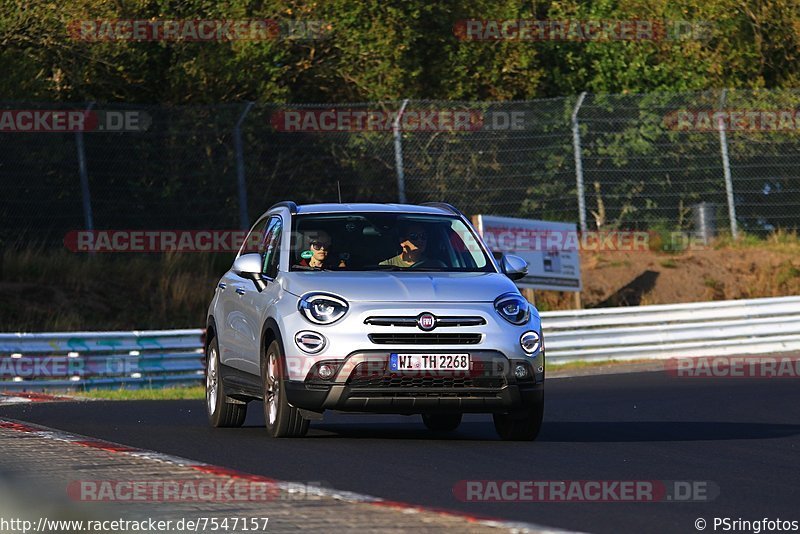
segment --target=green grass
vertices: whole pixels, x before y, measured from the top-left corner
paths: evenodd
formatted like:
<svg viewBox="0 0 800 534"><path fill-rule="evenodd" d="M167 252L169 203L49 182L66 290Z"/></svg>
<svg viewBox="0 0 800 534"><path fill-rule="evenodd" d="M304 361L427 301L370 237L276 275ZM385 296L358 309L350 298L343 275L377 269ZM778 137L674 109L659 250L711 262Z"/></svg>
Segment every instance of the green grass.
<svg viewBox="0 0 800 534"><path fill-rule="evenodd" d="M800 277L800 269L794 266L790 260L786 260L780 265L775 276L775 283L779 286L784 286L788 282L794 278Z"/></svg>
<svg viewBox="0 0 800 534"><path fill-rule="evenodd" d="M613 365L622 365L643 363L657 361L653 359L620 360L619 360L613 360L597 361L580 361L564 363L554 363L548 362L546 365L547 370L556 371L589 368Z"/></svg>
<svg viewBox="0 0 800 534"><path fill-rule="evenodd" d="M762 237L747 233L740 232L739 238L735 240L728 234L723 234L715 238L713 246L717 249L726 248L742 249L747 248L755 248L778 251L798 251L800 248L800 236L795 230L783 230L779 229L766 236Z"/></svg>
<svg viewBox="0 0 800 534"><path fill-rule="evenodd" d="M80 398L111 400L196 400L205 398L205 390L204 386L193 386L189 387L178 387L155 389L128 389L106 390L97 390L75 393L73 396Z"/></svg>
<svg viewBox="0 0 800 534"><path fill-rule="evenodd" d="M672 269L677 268L677 264L678 265L676 261L672 259L668 259L663 261L662 262L661 260L660 265L665 268Z"/></svg>

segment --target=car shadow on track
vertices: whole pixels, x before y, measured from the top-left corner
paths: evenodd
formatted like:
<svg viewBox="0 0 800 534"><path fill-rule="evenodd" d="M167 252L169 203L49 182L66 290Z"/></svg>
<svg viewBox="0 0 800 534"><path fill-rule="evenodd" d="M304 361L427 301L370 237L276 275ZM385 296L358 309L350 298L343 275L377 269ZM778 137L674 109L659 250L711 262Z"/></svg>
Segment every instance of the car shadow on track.
<svg viewBox="0 0 800 534"><path fill-rule="evenodd" d="M788 437L800 434L800 425L796 424L755 423L747 422L647 421L577 422L555 422L545 422L538 440L542 441L557 442L652 442L769 439Z"/></svg>
<svg viewBox="0 0 800 534"><path fill-rule="evenodd" d="M609 442L661 442L772 439L789 437L800 434L800 424L751 423L747 422L645 421L579 422L564 422L554 421L545 423L537 440L543 442ZM312 424L308 438L313 439L403 439L414 440L421 439L498 441L499 437L494 433L493 425L489 422L464 422L455 432L431 432L420 424L408 423L385 424L343 423L336 424L326 423Z"/></svg>

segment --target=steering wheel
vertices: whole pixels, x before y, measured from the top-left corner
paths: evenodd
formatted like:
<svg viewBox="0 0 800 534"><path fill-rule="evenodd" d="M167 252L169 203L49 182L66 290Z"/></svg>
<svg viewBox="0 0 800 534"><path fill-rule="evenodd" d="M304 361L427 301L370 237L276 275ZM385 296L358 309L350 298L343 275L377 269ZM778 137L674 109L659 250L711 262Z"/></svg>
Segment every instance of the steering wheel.
<svg viewBox="0 0 800 534"><path fill-rule="evenodd" d="M446 268L447 266L444 262L438 259L432 258L426 258L415 263L410 266L409 269L413 269L422 267L429 268Z"/></svg>

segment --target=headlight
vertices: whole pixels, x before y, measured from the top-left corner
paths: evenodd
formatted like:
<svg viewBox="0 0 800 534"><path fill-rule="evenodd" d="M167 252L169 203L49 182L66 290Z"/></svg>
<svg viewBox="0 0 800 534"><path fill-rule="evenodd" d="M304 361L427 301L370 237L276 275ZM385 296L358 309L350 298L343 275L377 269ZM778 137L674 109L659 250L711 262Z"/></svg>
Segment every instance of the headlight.
<svg viewBox="0 0 800 534"><path fill-rule="evenodd" d="M525 298L518 294L513 293L509 293L500 296L495 301L494 305L497 312L505 319L511 323L517 325L521 325L528 322L530 315L530 311L529 304Z"/></svg>
<svg viewBox="0 0 800 534"><path fill-rule="evenodd" d="M301 299L298 305L299 310L311 323L327 325L334 323L343 317L346 313L348 309L348 305L346 301L336 296L320 293L313 293L305 296Z"/></svg>

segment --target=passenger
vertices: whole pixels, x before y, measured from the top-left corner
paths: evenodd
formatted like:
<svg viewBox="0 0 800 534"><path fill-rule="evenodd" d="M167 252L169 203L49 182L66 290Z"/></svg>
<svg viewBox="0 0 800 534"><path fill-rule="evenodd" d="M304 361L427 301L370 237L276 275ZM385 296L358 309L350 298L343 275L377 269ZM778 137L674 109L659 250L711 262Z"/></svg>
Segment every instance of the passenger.
<svg viewBox="0 0 800 534"><path fill-rule="evenodd" d="M325 269L342 268L346 266L344 260L340 260L338 264L330 257L331 245L332 240L329 234L323 230L312 232L306 232L304 240L307 246L305 246L298 265L315 269Z"/></svg>

